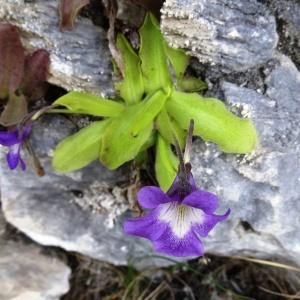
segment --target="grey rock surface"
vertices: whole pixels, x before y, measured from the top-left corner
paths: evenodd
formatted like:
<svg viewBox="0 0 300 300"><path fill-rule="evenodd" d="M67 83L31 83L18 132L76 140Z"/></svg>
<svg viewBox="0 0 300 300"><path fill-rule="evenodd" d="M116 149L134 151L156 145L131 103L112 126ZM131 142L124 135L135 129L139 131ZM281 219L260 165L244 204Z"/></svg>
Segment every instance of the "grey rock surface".
<svg viewBox="0 0 300 300"><path fill-rule="evenodd" d="M171 46L186 49L189 54L196 57L202 62L220 67L223 72L238 71L243 71L255 66L263 63L272 58L278 39L275 20L265 6L255 0L246 1L240 0L210 1L212 0L166 0L162 10L162 20L161 24L164 35Z"/></svg>
<svg viewBox="0 0 300 300"><path fill-rule="evenodd" d="M28 241L23 241L23 239L17 239L14 235L14 240L10 240L9 234L6 234L6 222L0 209L0 300L57 300L69 290L69 283L70 269L61 261L55 257L41 253L41 248Z"/></svg>
<svg viewBox="0 0 300 300"><path fill-rule="evenodd" d="M222 86L227 102L231 105L233 110L238 111L243 115L251 115L260 135L260 143L256 151L250 155L242 156L224 155L213 145L198 142L192 162L194 166L194 174L201 186L220 195L223 212L226 207L231 207L232 213L229 221L218 227L206 241L207 249L225 254L241 252L247 254L266 257L278 256L282 259L290 259L300 265L300 234L298 229L300 225L300 217L298 213L300 206L300 127L300 75L290 59L284 56L279 56L279 63L266 79L267 86L265 96L254 91L225 81ZM220 242L220 247L212 248L216 242ZM222 245L227 248L222 250Z"/></svg>
<svg viewBox="0 0 300 300"><path fill-rule="evenodd" d="M207 251L214 254L243 254L269 258L275 256L293 261L300 264L299 208L300 202L300 127L300 84L299 73L292 61L287 57L273 52L277 42L274 19L262 4L255 1L218 1L167 0L164 5L162 27L169 42L186 49L201 61L217 65L220 72L239 71L252 67L259 76L259 91L228 82L222 82L218 95L223 94L231 109L242 115L252 117L260 135L260 144L255 152L247 156L226 155L218 150L216 146L198 141L194 144L193 166L194 174L199 186L220 195L221 206L219 212L224 212L229 206L233 211L228 221L219 224L204 242ZM67 174L54 174L51 165L52 151L60 140L76 130L74 123L68 118L53 116L42 120L35 125L32 143L46 170L47 175L40 179L30 168L25 172L8 170L2 148L1 171L1 191L3 211L7 220L39 244L56 246L115 264L125 264L129 262L139 268L169 264L166 260L155 257L150 243L142 239L125 236L122 230L122 220L129 215L126 194L129 178L129 169L125 167L113 172L105 169L97 162L79 171ZM68 89L84 90L100 93L110 93L111 87L107 48L103 31L92 26L89 20L79 18L75 30L69 33L60 33L57 28L57 1L0 1L0 19L9 20L20 27L27 48L45 47L52 55L52 82ZM273 57L269 71L264 64L264 75L257 66L265 62ZM42 14L43 22L39 21Z"/></svg>
<svg viewBox="0 0 300 300"><path fill-rule="evenodd" d="M58 25L58 0L36 0L32 1L16 0L4 1L6 0L0 0L0 22L8 22L16 25L20 29L24 44L27 49L32 51L38 48L43 48L49 51L51 55L51 76L49 81L68 90L82 90L104 95L108 94L112 94L111 71L111 58L107 44L105 31L101 28L94 26L90 20L79 17L76 20L76 25L73 31L65 32L60 32Z"/></svg>
<svg viewBox="0 0 300 300"><path fill-rule="evenodd" d="M55 258L47 256L41 253L39 247L32 245L26 245L19 242L5 241L0 241L0 300L57 300L69 290L69 281L70 269L63 263L59 260Z"/></svg>
<svg viewBox="0 0 300 300"><path fill-rule="evenodd" d="M131 262L138 267L169 264L169 262L158 258L147 258L154 254L150 244L142 239L134 239L123 234L122 226L123 215L130 205L126 200L125 195L129 177L129 170L126 166L116 171L109 171L96 162L81 170L66 174L57 174L53 172L51 165L51 153L57 143L75 130L75 125L63 117L53 117L44 119L36 125L33 131L32 143L47 173L44 177L39 178L29 167L25 174L21 171L12 172L8 169L4 158L1 159L1 190L3 210L7 221L40 244L45 245L58 246L70 251L75 251L90 257L116 264L125 264Z"/></svg>
<svg viewBox="0 0 300 300"><path fill-rule="evenodd" d="M300 265L300 238L299 234L300 218L298 214L300 201L299 177L300 150L299 107L299 74L292 62L286 56L279 56L277 64L266 79L267 88L265 96L254 91L225 81L222 86L225 97L232 109L243 115L251 115L260 134L260 143L256 152L246 156L226 155L220 152L215 145L197 141L194 146L194 153L192 161L196 180L201 187L219 195L221 204L219 212L223 213L229 206L233 211L228 221L219 224L209 237L204 240L205 249L211 253L224 255L241 254L267 258L278 256L282 259L289 259ZM39 179L31 170L27 171L25 181L23 173L9 171L2 159L1 190L4 213L8 221L40 244L58 246L70 251L76 251L88 256L116 264L126 264L130 262L139 268L148 266L168 264L166 260L153 257L154 253L150 243L145 240L124 235L122 229L122 221L128 214L127 210L129 206L124 196L124 189L128 184L128 169L123 168L113 172L106 170L97 162L80 171L62 175L53 173L50 164L51 150L58 141L74 130L74 125L62 117L54 117L37 124L34 132L33 143L47 170L47 175Z"/></svg>

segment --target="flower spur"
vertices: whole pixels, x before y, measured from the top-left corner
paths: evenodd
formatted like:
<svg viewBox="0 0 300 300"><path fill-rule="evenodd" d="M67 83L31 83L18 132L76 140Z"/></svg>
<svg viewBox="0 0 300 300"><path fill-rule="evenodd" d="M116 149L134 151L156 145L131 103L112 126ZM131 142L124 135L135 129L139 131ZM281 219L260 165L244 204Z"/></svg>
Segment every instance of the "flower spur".
<svg viewBox="0 0 300 300"><path fill-rule="evenodd" d="M144 209L149 210L145 216L133 219L126 220L124 224L124 229L125 233L149 239L153 244L156 251L165 254L178 257L197 256L204 256L204 248L200 238L207 236L217 223L226 219L230 213L230 209L223 215L215 215L214 213L218 206L218 200L217 196L209 192L197 189L191 171L191 167L190 163L184 163L183 155L176 141L176 148L180 162L177 175L170 189L165 194L159 187L153 186L147 186L142 188L137 195L140 206ZM192 140L193 122L191 121L190 129L188 135L185 156L189 156Z"/></svg>

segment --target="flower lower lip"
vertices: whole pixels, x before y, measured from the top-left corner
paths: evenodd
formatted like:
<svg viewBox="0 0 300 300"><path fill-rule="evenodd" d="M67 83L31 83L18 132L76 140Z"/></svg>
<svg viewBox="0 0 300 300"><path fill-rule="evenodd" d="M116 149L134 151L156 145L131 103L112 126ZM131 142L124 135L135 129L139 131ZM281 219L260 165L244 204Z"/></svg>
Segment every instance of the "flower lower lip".
<svg viewBox="0 0 300 300"><path fill-rule="evenodd" d="M215 195L205 191L197 190L193 185L193 191L183 199L179 199L178 188L180 182L177 177L168 193L164 193L157 187L143 187L138 194L138 199L141 207L151 210L144 217L128 220L124 222L124 231L129 234L149 239L153 244L157 251L168 255L177 256L202 256L204 252L203 246L200 237L206 237L218 222L225 220L231 211L229 210L223 215L215 215L214 213L218 205L218 200ZM191 174L190 182L194 183L193 179Z"/></svg>

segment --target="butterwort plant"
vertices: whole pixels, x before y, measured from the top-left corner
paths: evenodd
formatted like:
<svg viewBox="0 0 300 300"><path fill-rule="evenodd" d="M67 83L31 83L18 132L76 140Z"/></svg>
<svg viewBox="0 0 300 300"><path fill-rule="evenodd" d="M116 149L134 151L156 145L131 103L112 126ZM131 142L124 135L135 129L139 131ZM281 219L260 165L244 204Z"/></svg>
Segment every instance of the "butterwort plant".
<svg viewBox="0 0 300 300"><path fill-rule="evenodd" d="M188 160L191 147L192 139L193 122L191 121L189 133L185 149L185 160L178 143L176 143L176 147L179 159L179 163L177 175L171 186L166 193L161 188L154 186L147 186L142 188L137 195L140 206L147 211L145 215L138 218L126 220L124 224L124 229L125 233L148 239L153 243L156 251L165 254L178 257L195 256L203 256L204 252L203 244L201 238L206 237L218 222L223 221L230 215L230 208L224 215L216 215L214 213L218 206L218 199L216 195L197 188L191 171L191 164Z"/></svg>
<svg viewBox="0 0 300 300"><path fill-rule="evenodd" d="M206 141L214 142L226 153L244 153L251 152L255 147L257 138L255 128L250 120L237 117L227 109L222 101L214 98L205 98L199 93L208 87L201 79L185 76L189 58L182 49L172 49L166 42L160 30L159 24L152 14L147 14L143 24L139 30L140 42L138 52L134 49L124 35L118 33L116 41L116 46L122 58L122 63L115 67L120 79L115 84L117 95L115 99L108 99L87 93L71 92L56 100L54 104L62 107L54 111L63 113L84 114L100 118L59 143L54 152L53 165L57 172L70 172L81 168L98 159L105 166L110 169L116 169L125 163L134 159L150 147L156 147L155 167L156 177L162 189L166 191L173 182L177 172L178 160L172 151L175 135L181 147L183 147L190 119L195 119L195 126L194 135L199 136Z"/></svg>

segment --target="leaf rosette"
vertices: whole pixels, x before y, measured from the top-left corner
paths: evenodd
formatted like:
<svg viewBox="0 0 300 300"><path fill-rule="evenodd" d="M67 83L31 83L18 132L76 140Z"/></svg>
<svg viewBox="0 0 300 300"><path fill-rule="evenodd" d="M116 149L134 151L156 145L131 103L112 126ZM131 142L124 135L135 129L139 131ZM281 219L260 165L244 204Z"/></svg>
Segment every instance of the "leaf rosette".
<svg viewBox="0 0 300 300"><path fill-rule="evenodd" d="M195 135L203 139L217 144L226 153L245 153L250 152L255 148L257 140L256 131L250 119L240 118L229 111L221 100L210 98L206 98L196 92L205 90L208 86L200 79L185 75L189 59L183 50L171 48L166 42L160 30L159 24L153 15L147 14L139 31L140 37L140 47L137 53L123 34L118 34L116 43L118 50L122 56L124 65L122 70L123 78L115 84L120 100L112 100L85 93L72 92L58 99L55 104L65 107L56 111L78 114L85 114L102 118L64 140L57 147L54 152L53 166L57 171L64 172L72 171L83 167L97 159L105 166L110 169L115 169L135 158L153 144L153 136L156 146L156 156L155 169L158 182L164 190L168 189L176 175L178 161L173 152L174 137L183 145L190 120L195 119Z"/></svg>

